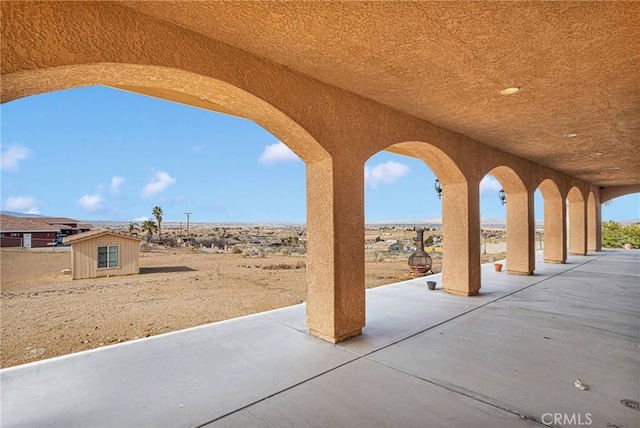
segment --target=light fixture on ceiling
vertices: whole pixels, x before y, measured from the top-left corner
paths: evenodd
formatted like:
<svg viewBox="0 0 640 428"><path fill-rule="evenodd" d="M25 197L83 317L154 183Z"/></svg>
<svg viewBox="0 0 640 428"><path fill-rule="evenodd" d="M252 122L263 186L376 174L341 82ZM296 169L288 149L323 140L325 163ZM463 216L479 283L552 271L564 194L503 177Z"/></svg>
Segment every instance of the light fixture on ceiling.
<svg viewBox="0 0 640 428"><path fill-rule="evenodd" d="M506 88L501 90L500 93L500 94L505 95L511 95L519 92L521 88L517 87L508 87Z"/></svg>
<svg viewBox="0 0 640 428"><path fill-rule="evenodd" d="M567 133L562 136L565 138L573 138L577 136L577 134L575 133Z"/></svg>
<svg viewBox="0 0 640 428"><path fill-rule="evenodd" d="M435 190L439 199L443 198L442 197L442 186L440 181L436 178L434 185Z"/></svg>

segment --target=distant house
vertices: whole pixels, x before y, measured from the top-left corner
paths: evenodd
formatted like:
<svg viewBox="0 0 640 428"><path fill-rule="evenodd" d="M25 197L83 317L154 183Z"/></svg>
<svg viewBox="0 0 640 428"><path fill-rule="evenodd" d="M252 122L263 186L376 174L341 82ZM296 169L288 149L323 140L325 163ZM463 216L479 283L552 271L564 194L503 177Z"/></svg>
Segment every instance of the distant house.
<svg viewBox="0 0 640 428"><path fill-rule="evenodd" d="M57 235L60 231L60 227L38 221L34 218L23 218L4 214L0 214L0 247L17 247L34 248L45 247L56 244Z"/></svg>
<svg viewBox="0 0 640 428"><path fill-rule="evenodd" d="M1 241L0 246L5 247L20 247L31 248L46 247L62 241L64 237L90 230L93 225L87 224L83 224L76 220L68 218L52 217L22 217L5 214L0 214L0 223Z"/></svg>
<svg viewBox="0 0 640 428"><path fill-rule="evenodd" d="M61 235L66 236L73 235L84 232L88 231L92 228L92 224L85 224L81 223L77 220L69 218L59 217L42 217L33 217L32 220L39 222L45 223L54 226L58 226L60 229Z"/></svg>
<svg viewBox="0 0 640 428"><path fill-rule="evenodd" d="M97 229L64 238L63 243L71 245L72 279L79 279L127 275L139 273L139 244L141 239L106 229Z"/></svg>

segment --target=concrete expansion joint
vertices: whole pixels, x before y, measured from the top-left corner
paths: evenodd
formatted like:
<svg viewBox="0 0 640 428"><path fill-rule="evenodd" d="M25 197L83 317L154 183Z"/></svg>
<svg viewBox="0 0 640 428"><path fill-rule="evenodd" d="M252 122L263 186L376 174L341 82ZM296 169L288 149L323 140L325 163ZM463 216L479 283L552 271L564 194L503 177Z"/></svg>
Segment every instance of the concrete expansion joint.
<svg viewBox="0 0 640 428"><path fill-rule="evenodd" d="M473 392L459 386L446 383L442 383L435 380L419 376L396 367L372 359L366 358L369 361L383 366L395 371L402 373L411 377L430 384L448 391L468 398L503 411L514 415L523 420L529 420L546 427L550 426L543 423L534 416L525 414L516 409L513 409L495 402L486 397Z"/></svg>
<svg viewBox="0 0 640 428"><path fill-rule="evenodd" d="M478 306L460 314L424 329L406 337L386 345L382 347L363 355L365 357L379 351L397 344L412 338L425 332L435 328L480 309L506 298L549 280L593 261L612 253L603 253L597 255L594 259L586 261L561 272L549 276L531 284Z"/></svg>

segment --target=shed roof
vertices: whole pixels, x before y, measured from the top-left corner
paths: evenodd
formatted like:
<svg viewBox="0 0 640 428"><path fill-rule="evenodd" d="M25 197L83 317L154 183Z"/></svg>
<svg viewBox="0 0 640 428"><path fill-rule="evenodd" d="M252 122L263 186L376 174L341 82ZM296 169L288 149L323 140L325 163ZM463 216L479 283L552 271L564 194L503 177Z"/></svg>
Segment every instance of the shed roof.
<svg viewBox="0 0 640 428"><path fill-rule="evenodd" d="M142 239L129 235L125 233L107 229L97 229L89 231L70 236L63 239L63 244L69 244L95 238L101 236L106 235L110 235L133 240L140 242Z"/></svg>
<svg viewBox="0 0 640 428"><path fill-rule="evenodd" d="M60 230L60 226L56 226L45 223L46 222L37 221L33 218L27 218L17 217L5 214L0 214L0 232L56 232Z"/></svg>

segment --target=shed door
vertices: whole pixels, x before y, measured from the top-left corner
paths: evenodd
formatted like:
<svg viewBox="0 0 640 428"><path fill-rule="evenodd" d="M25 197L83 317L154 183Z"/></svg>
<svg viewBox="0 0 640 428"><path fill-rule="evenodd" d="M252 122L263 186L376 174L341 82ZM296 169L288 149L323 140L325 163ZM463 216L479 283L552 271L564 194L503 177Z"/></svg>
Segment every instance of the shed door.
<svg viewBox="0 0 640 428"><path fill-rule="evenodd" d="M28 233L26 233L23 235L24 241L24 245L22 245L26 248L31 248L32 244L32 234Z"/></svg>

